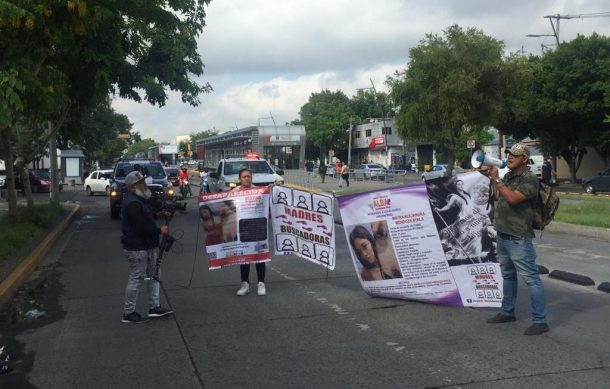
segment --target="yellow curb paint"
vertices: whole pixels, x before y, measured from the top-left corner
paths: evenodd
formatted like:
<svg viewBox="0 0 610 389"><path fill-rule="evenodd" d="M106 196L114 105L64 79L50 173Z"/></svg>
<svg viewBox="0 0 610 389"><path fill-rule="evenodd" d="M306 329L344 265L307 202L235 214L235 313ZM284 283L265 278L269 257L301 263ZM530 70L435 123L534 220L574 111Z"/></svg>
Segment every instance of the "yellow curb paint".
<svg viewBox="0 0 610 389"><path fill-rule="evenodd" d="M16 292L21 286L26 281L45 255L56 241L70 224L73 217L80 208L80 205L74 205L73 208L64 220L62 220L56 228L47 235L41 243L22 261L0 285L0 307L10 300Z"/></svg>

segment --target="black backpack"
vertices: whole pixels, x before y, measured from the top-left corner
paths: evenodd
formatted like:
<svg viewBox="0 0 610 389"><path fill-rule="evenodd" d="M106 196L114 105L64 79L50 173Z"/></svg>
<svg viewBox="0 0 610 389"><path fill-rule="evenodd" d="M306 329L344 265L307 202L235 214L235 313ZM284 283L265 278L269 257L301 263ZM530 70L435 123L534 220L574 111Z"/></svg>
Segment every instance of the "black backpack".
<svg viewBox="0 0 610 389"><path fill-rule="evenodd" d="M539 182L539 189L536 201L533 207L533 218L532 227L538 230L542 230L553 220L560 203L559 197L555 192L553 188L543 182Z"/></svg>

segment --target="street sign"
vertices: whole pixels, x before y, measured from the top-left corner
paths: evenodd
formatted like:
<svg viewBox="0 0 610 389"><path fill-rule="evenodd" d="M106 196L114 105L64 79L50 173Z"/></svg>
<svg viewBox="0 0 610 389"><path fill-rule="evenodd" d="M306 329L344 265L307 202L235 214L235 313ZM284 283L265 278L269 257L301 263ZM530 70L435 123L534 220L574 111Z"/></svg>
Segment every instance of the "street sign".
<svg viewBox="0 0 610 389"><path fill-rule="evenodd" d="M471 139L467 140L467 148L471 149L475 148L476 144L475 140L474 139Z"/></svg>

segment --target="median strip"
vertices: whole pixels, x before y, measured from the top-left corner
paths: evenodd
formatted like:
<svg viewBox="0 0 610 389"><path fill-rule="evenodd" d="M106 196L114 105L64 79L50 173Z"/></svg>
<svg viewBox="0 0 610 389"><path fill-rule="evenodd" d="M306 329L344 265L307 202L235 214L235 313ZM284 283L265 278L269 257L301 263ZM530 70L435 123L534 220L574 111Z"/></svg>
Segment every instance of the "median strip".
<svg viewBox="0 0 610 389"><path fill-rule="evenodd" d="M81 207L76 204L69 204L72 208L67 215L43 240L9 275L0 285L0 308L9 301L21 286L29 277L33 271L38 265L56 241L70 224L72 219ZM64 206L68 206L66 203Z"/></svg>

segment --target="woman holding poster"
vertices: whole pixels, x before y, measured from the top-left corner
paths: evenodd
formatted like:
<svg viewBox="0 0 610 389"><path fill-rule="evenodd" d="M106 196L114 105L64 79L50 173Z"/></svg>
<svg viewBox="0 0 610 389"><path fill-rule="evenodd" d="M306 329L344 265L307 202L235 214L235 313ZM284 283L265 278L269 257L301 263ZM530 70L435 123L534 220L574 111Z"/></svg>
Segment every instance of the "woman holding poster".
<svg viewBox="0 0 610 389"><path fill-rule="evenodd" d="M237 293L238 296L244 296L250 292L249 282L250 264L240 265L241 281L241 286ZM233 189L236 191L252 188L252 172L248 168L244 168L239 171L238 177L240 185ZM266 288L264 283L266 266L264 262L255 263L258 281L257 288L257 293L259 296L266 295Z"/></svg>
<svg viewBox="0 0 610 389"><path fill-rule="evenodd" d="M360 274L363 281L375 281L396 278L391 274L385 272L382 267L379 259L376 244L372 234L363 226L356 225L350 234L349 239L351 245L355 253L363 268Z"/></svg>

